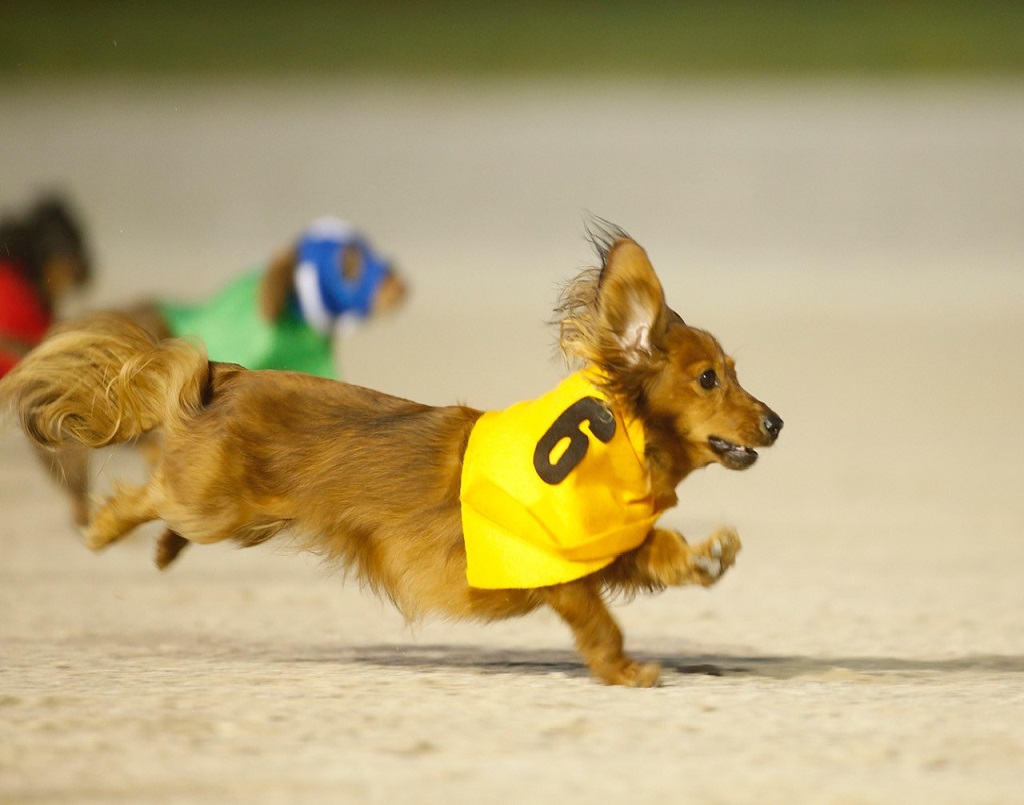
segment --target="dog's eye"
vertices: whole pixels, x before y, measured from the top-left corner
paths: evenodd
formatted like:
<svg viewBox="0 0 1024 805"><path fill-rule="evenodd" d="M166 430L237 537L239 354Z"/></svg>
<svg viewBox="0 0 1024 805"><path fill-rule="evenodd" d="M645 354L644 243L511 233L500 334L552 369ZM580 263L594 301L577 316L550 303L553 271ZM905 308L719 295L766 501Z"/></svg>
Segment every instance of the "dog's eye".
<svg viewBox="0 0 1024 805"><path fill-rule="evenodd" d="M699 377L699 382L702 388L706 390L712 389L718 385L718 379L714 369L706 369Z"/></svg>

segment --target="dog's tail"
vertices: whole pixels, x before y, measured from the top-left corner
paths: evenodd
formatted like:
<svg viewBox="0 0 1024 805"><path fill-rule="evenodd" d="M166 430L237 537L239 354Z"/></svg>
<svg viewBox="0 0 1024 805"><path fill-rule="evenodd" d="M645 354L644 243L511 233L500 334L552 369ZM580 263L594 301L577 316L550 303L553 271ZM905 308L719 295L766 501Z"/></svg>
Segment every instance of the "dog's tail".
<svg viewBox="0 0 1024 805"><path fill-rule="evenodd" d="M92 448L128 441L156 428L173 428L202 406L204 393L209 384L210 368L204 347L181 339L157 340L129 318L115 314L103 314L76 323L59 327L0 380L0 410L14 409L30 439L45 447L79 445Z"/></svg>

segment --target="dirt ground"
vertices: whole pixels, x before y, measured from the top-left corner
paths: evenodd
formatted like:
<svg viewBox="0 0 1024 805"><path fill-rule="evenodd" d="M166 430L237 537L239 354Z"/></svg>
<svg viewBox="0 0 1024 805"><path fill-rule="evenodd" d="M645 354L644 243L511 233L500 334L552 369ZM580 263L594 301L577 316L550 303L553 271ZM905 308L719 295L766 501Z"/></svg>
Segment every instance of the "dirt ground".
<svg viewBox="0 0 1024 805"><path fill-rule="evenodd" d="M663 686L641 691L606 688L587 678L565 628L547 612L503 625L405 624L387 604L283 549L193 548L165 575L151 565L153 528L95 557L82 548L61 500L13 426L0 431L0 797L11 802L1012 802L1024 791L1024 419L1024 87L1017 84L818 83L665 85L338 84L247 86L88 85L0 86L0 139L7 149L1 203L10 207L44 186L68 188L89 225L101 276L84 306L117 305L149 294L199 298L281 245L310 217L328 212L349 216L402 265L414 291L402 313L359 331L341 346L345 379L426 402L500 407L544 390L561 374L546 321L560 283L592 258L581 232L587 210L620 223L648 248L672 304L690 322L713 330L737 359L741 381L787 420L781 440L746 474L713 467L686 481L665 522L698 539L720 523L735 524L745 543L737 565L713 590L681 589L615 607L634 653L663 662ZM141 471L138 456L113 450L95 460L99 486Z"/></svg>

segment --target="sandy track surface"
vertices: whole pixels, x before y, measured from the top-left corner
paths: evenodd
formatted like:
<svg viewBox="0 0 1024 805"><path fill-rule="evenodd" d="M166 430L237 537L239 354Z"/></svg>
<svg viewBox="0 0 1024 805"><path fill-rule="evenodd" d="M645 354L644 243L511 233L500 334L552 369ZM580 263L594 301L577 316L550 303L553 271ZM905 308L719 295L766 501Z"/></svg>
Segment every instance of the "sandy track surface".
<svg viewBox="0 0 1024 805"><path fill-rule="evenodd" d="M0 140L17 153L4 170L5 205L54 182L70 188L88 220L102 274L88 305L113 305L146 295L201 296L285 241L307 218L328 211L351 216L404 265L415 292L402 314L361 331L342 347L346 379L428 402L501 406L545 389L560 373L544 323L560 282L591 259L579 222L585 209L619 222L647 245L673 304L688 321L710 328L737 357L742 382L787 419L782 439L748 474L710 468L681 486L681 505L664 519L697 539L723 521L737 526L745 544L736 566L713 591L680 589L616 607L633 652L663 662L664 686L647 692L604 688L586 677L563 626L547 613L500 625L404 624L391 608L304 558L273 549L194 548L166 575L151 566L152 528L96 557L85 551L19 432L0 432L0 798L7 801L684 802L1007 802L1019 798L1024 779L1024 518L1019 458L1024 452L1024 315L1024 89L1015 85L806 84L701 86L281 85L266 87L0 87ZM96 461L100 487L140 469L137 457L114 451Z"/></svg>

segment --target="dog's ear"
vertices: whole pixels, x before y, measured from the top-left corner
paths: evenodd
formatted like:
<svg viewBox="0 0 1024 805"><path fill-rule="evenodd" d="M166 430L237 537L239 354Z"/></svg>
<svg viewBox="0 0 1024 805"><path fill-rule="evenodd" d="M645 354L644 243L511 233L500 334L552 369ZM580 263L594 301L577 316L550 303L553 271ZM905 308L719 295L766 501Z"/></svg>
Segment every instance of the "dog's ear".
<svg viewBox="0 0 1024 805"><path fill-rule="evenodd" d="M595 226L588 228L588 234L601 259L601 268L586 269L564 287L557 310L560 332L559 345L567 361L596 366L604 370L612 385L633 385L637 370L644 374L658 366L654 359L663 353L671 312L665 305L663 290L644 249L622 230L601 219L595 219Z"/></svg>
<svg viewBox="0 0 1024 805"><path fill-rule="evenodd" d="M627 362L633 363L650 356L663 347L668 315L663 290L644 249L630 238L615 241L609 249L600 276L598 291L599 316L605 330L617 344Z"/></svg>
<svg viewBox="0 0 1024 805"><path fill-rule="evenodd" d="M277 322L284 311L289 298L294 290L294 276L298 253L296 246L291 246L274 257L264 272L259 291L259 303L260 311L265 319L270 322Z"/></svg>

